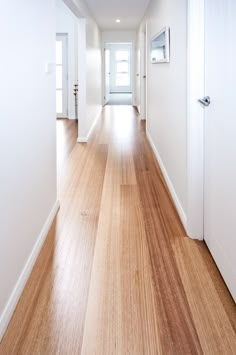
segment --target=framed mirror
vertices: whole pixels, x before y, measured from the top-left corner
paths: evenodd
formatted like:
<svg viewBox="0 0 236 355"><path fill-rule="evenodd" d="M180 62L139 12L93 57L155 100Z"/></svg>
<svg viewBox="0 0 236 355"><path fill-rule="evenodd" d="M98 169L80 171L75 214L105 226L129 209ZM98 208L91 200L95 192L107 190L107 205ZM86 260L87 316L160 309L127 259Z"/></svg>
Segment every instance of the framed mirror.
<svg viewBox="0 0 236 355"><path fill-rule="evenodd" d="M151 63L168 63L170 60L170 31L169 27L165 27L157 34L152 38L151 43Z"/></svg>

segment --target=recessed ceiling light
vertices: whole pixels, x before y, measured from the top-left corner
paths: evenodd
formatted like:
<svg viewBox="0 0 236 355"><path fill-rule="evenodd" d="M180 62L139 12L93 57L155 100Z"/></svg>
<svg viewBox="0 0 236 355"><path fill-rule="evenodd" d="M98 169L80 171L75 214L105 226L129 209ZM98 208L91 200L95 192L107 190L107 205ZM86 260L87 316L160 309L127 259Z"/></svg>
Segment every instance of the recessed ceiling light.
<svg viewBox="0 0 236 355"><path fill-rule="evenodd" d="M122 21L120 19L116 19L116 23L120 23Z"/></svg>

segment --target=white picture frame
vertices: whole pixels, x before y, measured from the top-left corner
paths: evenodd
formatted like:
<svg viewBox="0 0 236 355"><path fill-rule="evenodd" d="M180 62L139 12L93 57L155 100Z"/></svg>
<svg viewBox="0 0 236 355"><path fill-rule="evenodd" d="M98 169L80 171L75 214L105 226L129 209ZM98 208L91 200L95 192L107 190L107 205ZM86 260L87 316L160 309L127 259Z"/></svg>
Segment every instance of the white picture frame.
<svg viewBox="0 0 236 355"><path fill-rule="evenodd" d="M161 63L169 63L170 61L170 28L166 26L154 36L153 37L151 41L150 50L150 56L151 62L152 64Z"/></svg>

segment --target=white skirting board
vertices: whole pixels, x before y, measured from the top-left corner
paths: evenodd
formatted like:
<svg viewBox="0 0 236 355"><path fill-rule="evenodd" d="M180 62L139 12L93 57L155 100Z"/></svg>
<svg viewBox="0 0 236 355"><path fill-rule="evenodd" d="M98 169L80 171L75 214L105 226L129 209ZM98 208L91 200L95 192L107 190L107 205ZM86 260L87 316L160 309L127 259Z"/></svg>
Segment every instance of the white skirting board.
<svg viewBox="0 0 236 355"><path fill-rule="evenodd" d="M58 211L60 206L58 199L54 205L49 215L41 232L38 237L33 249L27 261L11 295L0 318L0 342L5 332L13 314L22 293L30 275L33 268L43 245L48 234L49 230Z"/></svg>
<svg viewBox="0 0 236 355"><path fill-rule="evenodd" d="M147 129L146 134L152 148L156 158L160 167L165 180L173 200L178 213L182 223L185 229L186 232L187 230L187 218L183 208L179 199L176 193L172 183L168 175L167 171L155 146L150 134Z"/></svg>
<svg viewBox="0 0 236 355"><path fill-rule="evenodd" d="M78 143L87 143L93 131L100 116L102 111L102 107L99 111L99 112L95 118L93 123L91 127L87 136L85 137L78 137L77 142Z"/></svg>
<svg viewBox="0 0 236 355"><path fill-rule="evenodd" d="M88 142L88 138L86 137L78 137L77 139L77 143L87 143Z"/></svg>

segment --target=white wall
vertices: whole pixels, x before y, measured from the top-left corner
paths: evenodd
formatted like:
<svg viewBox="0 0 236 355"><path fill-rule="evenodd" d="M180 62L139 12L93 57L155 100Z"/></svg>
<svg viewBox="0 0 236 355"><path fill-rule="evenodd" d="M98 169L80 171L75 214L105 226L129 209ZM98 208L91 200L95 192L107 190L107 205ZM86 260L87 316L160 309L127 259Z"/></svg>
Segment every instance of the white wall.
<svg viewBox="0 0 236 355"><path fill-rule="evenodd" d="M73 12L79 19L78 24L79 27L78 32L78 44L79 48L78 69L79 91L79 118L80 122L79 127L79 134L78 141L83 142L87 140L96 121L96 119L100 113L102 108L102 80L101 69L102 65L101 60L101 33L95 21L91 15L85 2L81 0L64 0L64 2Z"/></svg>
<svg viewBox="0 0 236 355"><path fill-rule="evenodd" d="M56 203L56 143L55 110L55 69L51 67L52 72L45 74L45 63L55 63L55 7L54 0L40 1L12 0L1 5L0 18L1 46L0 85L0 157L1 164L0 183L0 339L5 329L34 261L49 224L48 217L54 215Z"/></svg>
<svg viewBox="0 0 236 355"><path fill-rule="evenodd" d="M187 194L187 115L186 111L187 103L187 40L187 0L152 0L147 10L147 12L141 26L147 25L147 34L148 48L152 37L165 26L170 26L170 63L162 64L151 64L148 57L147 71L147 87L148 95L147 99L148 103L147 112L147 128L149 137L158 156L167 179L171 191L183 222L186 226Z"/></svg>
<svg viewBox="0 0 236 355"><path fill-rule="evenodd" d="M92 128L95 121L101 111L102 107L102 72L101 49L101 34L99 29L95 21L88 15L86 18L86 125L82 127L83 131L80 135L87 137Z"/></svg>
<svg viewBox="0 0 236 355"><path fill-rule="evenodd" d="M78 19L69 9L62 0L56 0L56 33L67 33L68 37L68 118L75 119L75 107L73 91L74 89L74 84L76 84L78 80Z"/></svg>
<svg viewBox="0 0 236 355"><path fill-rule="evenodd" d="M79 124L79 131L78 142L86 142L102 109L102 84L101 65L102 67L101 58L101 34L99 29L88 8L83 0L63 0L63 1L78 19L78 75L79 93L78 97L79 103L78 111L80 123Z"/></svg>

